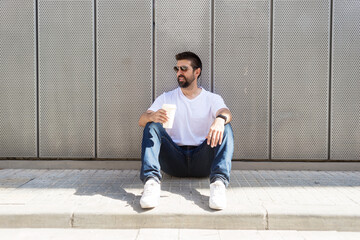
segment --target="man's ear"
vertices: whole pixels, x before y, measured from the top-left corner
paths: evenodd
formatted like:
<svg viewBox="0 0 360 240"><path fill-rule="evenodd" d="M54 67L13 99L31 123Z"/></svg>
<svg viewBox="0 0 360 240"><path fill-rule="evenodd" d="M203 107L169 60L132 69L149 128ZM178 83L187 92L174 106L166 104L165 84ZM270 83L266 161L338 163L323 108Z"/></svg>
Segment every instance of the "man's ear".
<svg viewBox="0 0 360 240"><path fill-rule="evenodd" d="M201 72L201 70L202 69L199 68L195 69L194 75L195 73L196 77L197 78L198 78Z"/></svg>

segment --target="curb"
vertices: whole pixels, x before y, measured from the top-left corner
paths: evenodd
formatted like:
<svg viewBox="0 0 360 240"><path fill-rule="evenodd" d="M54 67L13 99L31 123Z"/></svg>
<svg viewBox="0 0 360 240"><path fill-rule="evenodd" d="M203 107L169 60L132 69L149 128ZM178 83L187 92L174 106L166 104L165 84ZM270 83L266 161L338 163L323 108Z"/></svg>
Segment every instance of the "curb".
<svg viewBox="0 0 360 240"><path fill-rule="evenodd" d="M2 206L0 210L0 228L68 228L97 229L129 229L152 228L198 229L241 230L293 230L300 231L304 230L319 231L360 231L360 208L345 208L341 210L323 206L298 208L278 206L271 206L267 208L250 206L239 208L234 211L227 210L210 212L201 210L192 213L186 212L181 213L177 210L165 212L156 209L145 211L139 213L132 210L122 211L108 208L102 211L83 209L79 208L72 211L68 209L57 210L45 209L29 209L24 206L14 206L6 207Z"/></svg>

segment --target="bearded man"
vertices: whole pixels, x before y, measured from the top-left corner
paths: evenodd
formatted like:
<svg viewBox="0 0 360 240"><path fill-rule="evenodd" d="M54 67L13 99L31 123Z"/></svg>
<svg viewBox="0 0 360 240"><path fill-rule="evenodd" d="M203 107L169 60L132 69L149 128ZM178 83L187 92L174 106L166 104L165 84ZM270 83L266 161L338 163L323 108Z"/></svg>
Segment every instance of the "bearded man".
<svg viewBox="0 0 360 240"><path fill-rule="evenodd" d="M232 119L231 113L225 104L221 96L207 91L198 85L198 79L201 75L202 65L200 58L192 52L183 52L176 55L177 64L174 68L177 75L178 88L160 95L146 112L142 114L139 120L139 125L144 127L141 156L142 164L140 178L144 184L144 190L140 202L141 208L155 208L159 203L162 177L161 170L172 176L179 177L209 177L210 183L210 189L209 208L220 210L226 208L226 189L230 180L231 162L234 150L233 135L230 123ZM171 104L176 105L176 112L172 128L164 128L162 124L169 120L167 111L162 108L163 104Z"/></svg>

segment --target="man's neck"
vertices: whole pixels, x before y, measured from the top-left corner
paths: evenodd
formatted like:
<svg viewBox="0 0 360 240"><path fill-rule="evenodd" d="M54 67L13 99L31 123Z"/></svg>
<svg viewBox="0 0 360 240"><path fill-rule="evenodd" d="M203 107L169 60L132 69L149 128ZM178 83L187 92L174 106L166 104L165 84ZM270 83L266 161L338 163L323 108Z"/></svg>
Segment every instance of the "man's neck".
<svg viewBox="0 0 360 240"><path fill-rule="evenodd" d="M196 85L198 84L191 84L189 87L185 88L180 88L183 94L189 99L193 99L197 97L201 92L202 90L201 88ZM193 83L195 83L194 81Z"/></svg>

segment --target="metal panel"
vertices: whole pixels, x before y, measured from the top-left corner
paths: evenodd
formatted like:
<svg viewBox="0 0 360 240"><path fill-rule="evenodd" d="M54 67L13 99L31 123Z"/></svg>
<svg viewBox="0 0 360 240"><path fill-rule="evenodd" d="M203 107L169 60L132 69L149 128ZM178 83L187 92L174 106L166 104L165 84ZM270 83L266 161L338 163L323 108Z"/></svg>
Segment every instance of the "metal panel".
<svg viewBox="0 0 360 240"><path fill-rule="evenodd" d="M332 72L331 124L331 149L330 158L334 160L360 160L360 0L335 0L333 6L333 27Z"/></svg>
<svg viewBox="0 0 360 240"><path fill-rule="evenodd" d="M197 54L201 59L203 66L202 73L199 80L202 87L210 91L210 57L211 21L210 17L211 11L211 7L210 0L200 0L196 1L188 0L184 0L180 2L176 1L155 0L155 93L156 97L162 93L173 89L177 87L176 75L173 70L173 66L176 65L175 55L180 52L187 51L191 51Z"/></svg>
<svg viewBox="0 0 360 240"><path fill-rule="evenodd" d="M35 18L35 5L34 1L25 1L1 0L0 3L0 157L36 157L37 153L36 98L36 71Z"/></svg>
<svg viewBox="0 0 360 240"><path fill-rule="evenodd" d="M273 52L273 97L272 120L272 158L277 159L328 159L328 96L329 62L329 37L330 15L330 0L294 0L288 1L274 0Z"/></svg>
<svg viewBox="0 0 360 240"><path fill-rule="evenodd" d="M233 125L235 146L234 159L269 159L269 62L270 58L269 54L270 46L270 1L266 0L250 0L246 1L242 0L235 1L219 0L215 0L215 38L214 47L215 51L214 56L214 90L221 95L232 112L233 116L232 127Z"/></svg>
<svg viewBox="0 0 360 240"><path fill-rule="evenodd" d="M94 89L94 65L93 0L56 0L39 0L39 64L40 118L40 157L95 157Z"/></svg>
<svg viewBox="0 0 360 240"><path fill-rule="evenodd" d="M112 1L99 0L97 6L98 23L97 28L97 47L98 113L98 157L135 158L140 158L140 149L143 129L138 126L138 120L140 116L150 105L152 101L152 0L130 0L124 1L110 0Z"/></svg>

